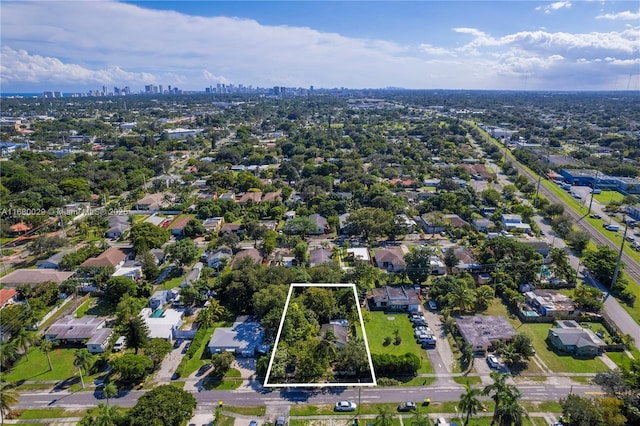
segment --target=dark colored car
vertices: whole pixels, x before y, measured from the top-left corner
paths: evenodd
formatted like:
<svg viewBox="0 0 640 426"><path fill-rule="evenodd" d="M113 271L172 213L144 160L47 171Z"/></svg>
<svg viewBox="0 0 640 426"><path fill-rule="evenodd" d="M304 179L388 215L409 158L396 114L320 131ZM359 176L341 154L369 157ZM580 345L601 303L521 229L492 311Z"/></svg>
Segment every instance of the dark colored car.
<svg viewBox="0 0 640 426"><path fill-rule="evenodd" d="M196 374L197 377L199 377L203 375L211 368L212 368L212 364L211 363L207 363L207 364L202 365L199 369Z"/></svg>
<svg viewBox="0 0 640 426"><path fill-rule="evenodd" d="M397 407L397 411L402 412L406 412L413 411L417 410L417 407L414 401L407 401L402 403Z"/></svg>

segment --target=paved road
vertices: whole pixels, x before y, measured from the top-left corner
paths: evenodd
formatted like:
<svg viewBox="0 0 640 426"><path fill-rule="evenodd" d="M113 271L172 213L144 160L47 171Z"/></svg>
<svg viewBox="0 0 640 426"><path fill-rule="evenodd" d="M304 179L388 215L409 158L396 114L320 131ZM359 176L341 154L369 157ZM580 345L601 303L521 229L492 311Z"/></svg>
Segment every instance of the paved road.
<svg viewBox="0 0 640 426"><path fill-rule="evenodd" d="M198 402L198 406L217 405L220 400L228 405L245 406L265 405L269 406L299 404L332 404L339 400L345 399L367 403L400 402L406 400L420 401L427 397L436 402L454 401L458 400L463 390L460 385L448 386L405 387L383 388L336 388L312 390L292 389L285 389L277 391L266 391L258 385L255 389L244 389L236 391L204 391L194 394ZM73 410L94 407L101 401L96 399L92 392L62 392L52 393L45 392L41 393L22 393L17 408L26 408L43 409L57 407ZM603 393L598 386L576 384L572 385L560 385L552 387L541 385L518 385L523 395L523 400L538 401L558 400L572 392L579 395L598 395ZM132 407L144 391L133 391L121 397L110 400L112 404L127 407Z"/></svg>

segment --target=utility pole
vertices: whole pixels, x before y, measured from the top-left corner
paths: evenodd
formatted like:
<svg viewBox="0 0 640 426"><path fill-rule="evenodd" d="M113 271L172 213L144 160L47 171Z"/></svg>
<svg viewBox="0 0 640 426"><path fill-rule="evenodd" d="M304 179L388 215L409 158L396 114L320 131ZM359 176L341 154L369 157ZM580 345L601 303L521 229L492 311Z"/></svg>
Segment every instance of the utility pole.
<svg viewBox="0 0 640 426"><path fill-rule="evenodd" d="M598 170L596 170L596 172L594 184L593 188L591 192L591 197L587 214L590 214L592 206L592 204L594 196L594 191L597 189L598 185Z"/></svg>
<svg viewBox="0 0 640 426"><path fill-rule="evenodd" d="M612 281L611 283L610 290L612 290L617 280L617 279L619 272L621 261L621 259L623 252L625 240L628 228L628 224L629 223L625 222L625 227L621 245L619 251L617 261L613 275Z"/></svg>

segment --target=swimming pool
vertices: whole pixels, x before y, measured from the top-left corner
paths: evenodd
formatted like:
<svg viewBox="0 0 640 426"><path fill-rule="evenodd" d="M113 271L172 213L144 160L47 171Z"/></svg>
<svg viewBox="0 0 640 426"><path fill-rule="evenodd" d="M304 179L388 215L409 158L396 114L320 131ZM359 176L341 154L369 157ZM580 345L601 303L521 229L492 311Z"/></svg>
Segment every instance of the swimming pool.
<svg viewBox="0 0 640 426"><path fill-rule="evenodd" d="M540 316L534 311L521 311L524 317L525 316L531 317L535 317Z"/></svg>
<svg viewBox="0 0 640 426"><path fill-rule="evenodd" d="M163 310L158 308L158 309L155 310L150 317L151 318L158 318L162 317L164 313Z"/></svg>

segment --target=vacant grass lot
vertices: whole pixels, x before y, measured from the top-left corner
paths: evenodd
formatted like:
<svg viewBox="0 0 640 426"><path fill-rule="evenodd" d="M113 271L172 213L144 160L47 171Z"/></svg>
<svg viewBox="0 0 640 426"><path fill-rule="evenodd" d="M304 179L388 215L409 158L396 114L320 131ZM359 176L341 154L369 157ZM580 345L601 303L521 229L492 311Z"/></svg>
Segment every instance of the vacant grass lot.
<svg viewBox="0 0 640 426"><path fill-rule="evenodd" d="M49 365L45 354L37 347L32 346L29 351L28 356L23 356L9 372L3 374L3 380L11 382L18 382L27 380L31 381L40 380L60 380L75 379L79 382L79 376L77 370L73 365L74 355L76 348L54 348L49 355L53 366L53 370L49 372ZM85 383L90 383L93 379L102 373L92 376L84 375Z"/></svg>
<svg viewBox="0 0 640 426"><path fill-rule="evenodd" d="M602 190L600 194L594 194L594 199L600 204L605 206L613 202L620 202L624 199L624 195L616 191Z"/></svg>
<svg viewBox="0 0 640 426"><path fill-rule="evenodd" d="M432 373L433 369L430 363L426 350L422 349L415 339L413 327L406 313L396 313L386 314L382 311L370 312L369 320L365 322L365 328L371 353L383 354L402 355L406 353L413 353L420 357L422 361L422 365L418 373ZM394 345L394 332L397 329L402 342L398 345ZM392 343L385 346L384 341L385 337L391 337Z"/></svg>

